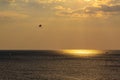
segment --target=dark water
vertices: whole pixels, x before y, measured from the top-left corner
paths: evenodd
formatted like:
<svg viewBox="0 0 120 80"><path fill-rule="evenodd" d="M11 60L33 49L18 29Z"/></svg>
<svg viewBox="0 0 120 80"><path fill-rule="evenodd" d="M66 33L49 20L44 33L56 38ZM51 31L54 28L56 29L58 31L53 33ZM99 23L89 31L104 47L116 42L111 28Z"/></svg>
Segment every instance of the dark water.
<svg viewBox="0 0 120 80"><path fill-rule="evenodd" d="M15 54L12 54L11 54L7 52L0 52L1 53L0 60L0 80L120 80L120 55L118 51L117 54L113 51L112 53L108 54L101 55L96 57L80 58L75 58L64 56L52 55L54 54L48 56L44 55L33 54L28 55L30 54L24 55L27 53L21 52L18 54L15 53L19 53L17 52L11 52ZM42 53L47 53L45 52L39 52ZM4 53L5 55L2 54ZM33 51L32 53L34 53Z"/></svg>

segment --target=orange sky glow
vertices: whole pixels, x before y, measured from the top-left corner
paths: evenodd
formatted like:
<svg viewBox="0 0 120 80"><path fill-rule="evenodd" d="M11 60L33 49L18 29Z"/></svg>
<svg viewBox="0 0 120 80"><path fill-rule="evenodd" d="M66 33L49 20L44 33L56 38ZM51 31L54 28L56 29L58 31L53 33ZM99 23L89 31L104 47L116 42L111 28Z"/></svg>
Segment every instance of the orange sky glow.
<svg viewBox="0 0 120 80"><path fill-rule="evenodd" d="M5 49L10 50L14 49L21 50L43 50L70 49L99 49L103 50L107 49L120 49L120 0L0 0L0 48L1 50ZM39 24L43 24L42 28L37 27Z"/></svg>

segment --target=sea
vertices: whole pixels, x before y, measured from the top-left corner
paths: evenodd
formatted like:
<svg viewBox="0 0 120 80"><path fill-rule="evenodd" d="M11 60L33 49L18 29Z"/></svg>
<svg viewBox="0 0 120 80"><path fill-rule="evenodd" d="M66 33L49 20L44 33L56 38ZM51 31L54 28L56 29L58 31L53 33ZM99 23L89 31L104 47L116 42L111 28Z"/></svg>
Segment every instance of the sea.
<svg viewBox="0 0 120 80"><path fill-rule="evenodd" d="M28 50L0 50L0 80L120 80L120 50L109 50L106 52L100 55L91 57L75 57L61 54L62 52L51 50L36 50L32 51Z"/></svg>

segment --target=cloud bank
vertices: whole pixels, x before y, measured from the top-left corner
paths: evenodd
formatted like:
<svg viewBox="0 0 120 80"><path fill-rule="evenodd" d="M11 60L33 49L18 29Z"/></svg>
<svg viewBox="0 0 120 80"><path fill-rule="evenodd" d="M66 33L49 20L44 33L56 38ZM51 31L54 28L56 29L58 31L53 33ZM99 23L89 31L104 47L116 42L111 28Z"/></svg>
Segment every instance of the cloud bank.
<svg viewBox="0 0 120 80"><path fill-rule="evenodd" d="M58 6L54 8L57 10L57 15L61 16L65 16L80 17L90 17L88 16L100 17L114 15L119 15L120 13L120 0L90 0L92 1L88 0L84 0L84 3L87 2L87 6L85 6L82 8L74 9L71 7L68 8L67 6L67 8L63 6Z"/></svg>
<svg viewBox="0 0 120 80"><path fill-rule="evenodd" d="M33 9L37 11L38 11L38 10L42 12L42 11L46 11L53 12L55 15L60 16L78 17L88 17L92 16L97 17L102 17L106 16L119 15L120 13L120 0L76 0L72 1L68 0L0 0L0 4L3 4L13 8L16 10L21 9L19 10L24 11L28 10ZM47 15L47 12L46 13Z"/></svg>

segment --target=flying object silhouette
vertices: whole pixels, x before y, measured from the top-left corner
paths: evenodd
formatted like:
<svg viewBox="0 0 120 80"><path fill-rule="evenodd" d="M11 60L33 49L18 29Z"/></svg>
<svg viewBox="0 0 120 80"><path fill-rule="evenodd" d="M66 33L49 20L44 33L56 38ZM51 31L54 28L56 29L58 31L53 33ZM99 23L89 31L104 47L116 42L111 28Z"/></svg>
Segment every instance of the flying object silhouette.
<svg viewBox="0 0 120 80"><path fill-rule="evenodd" d="M42 27L41 23L39 26L40 27Z"/></svg>

